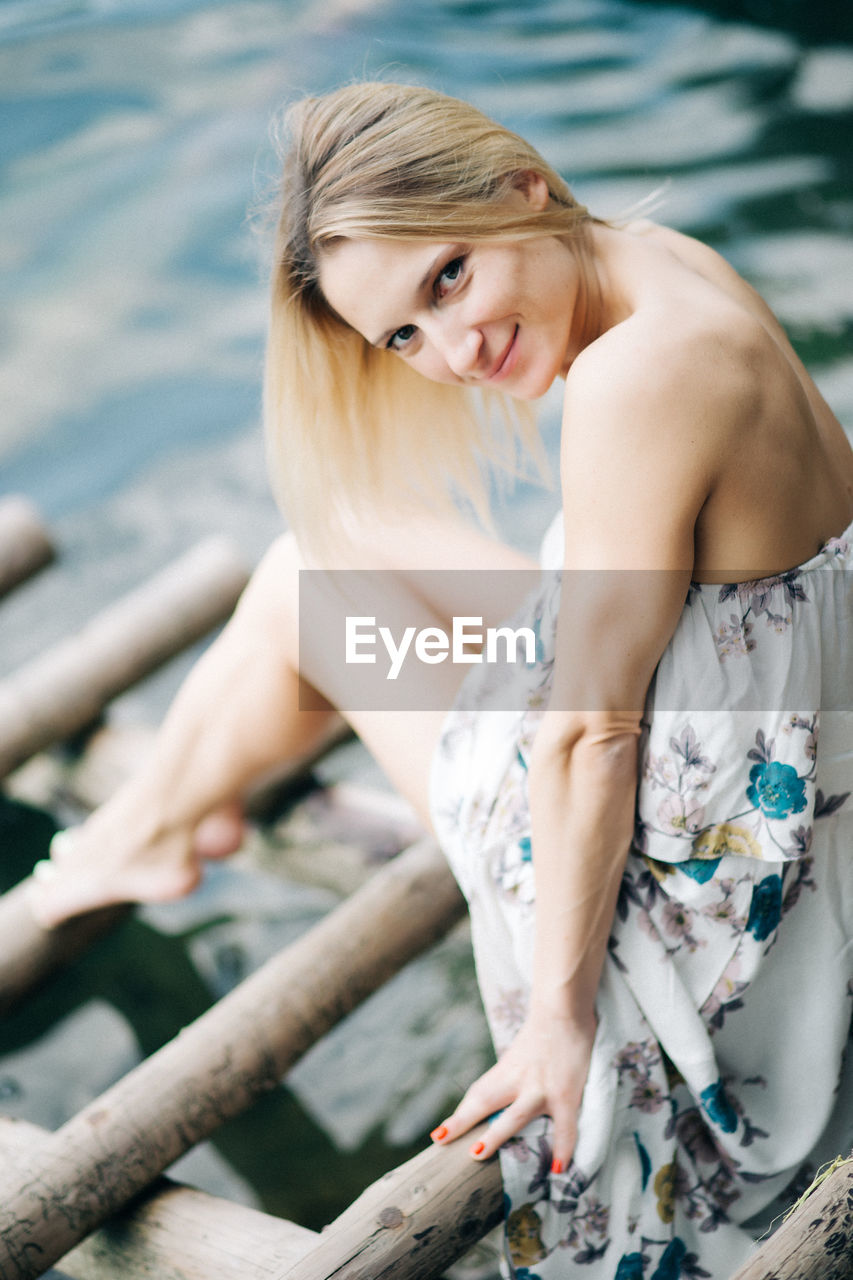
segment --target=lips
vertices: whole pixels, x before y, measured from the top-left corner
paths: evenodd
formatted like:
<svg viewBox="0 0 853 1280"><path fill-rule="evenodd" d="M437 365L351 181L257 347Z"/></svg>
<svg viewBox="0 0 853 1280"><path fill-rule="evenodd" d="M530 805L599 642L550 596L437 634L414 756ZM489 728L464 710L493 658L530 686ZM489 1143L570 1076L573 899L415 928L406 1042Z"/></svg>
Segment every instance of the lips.
<svg viewBox="0 0 853 1280"><path fill-rule="evenodd" d="M517 345L518 325L516 325L510 340L500 355L492 369L483 380L491 382L499 381L508 376L515 364L517 356Z"/></svg>

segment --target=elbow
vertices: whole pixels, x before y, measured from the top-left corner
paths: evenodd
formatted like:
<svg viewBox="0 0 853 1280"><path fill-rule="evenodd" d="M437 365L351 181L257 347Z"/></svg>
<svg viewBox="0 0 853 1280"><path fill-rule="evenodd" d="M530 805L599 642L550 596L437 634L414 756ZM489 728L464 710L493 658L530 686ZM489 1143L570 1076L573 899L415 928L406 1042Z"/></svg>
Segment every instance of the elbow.
<svg viewBox="0 0 853 1280"><path fill-rule="evenodd" d="M623 786L636 786L638 762L638 733L625 731L604 739L580 740L578 763L585 773L609 782Z"/></svg>
<svg viewBox="0 0 853 1280"><path fill-rule="evenodd" d="M534 741L531 759L531 771L546 772L556 769L582 774L593 782L637 785L638 745L641 726L639 713L605 713L568 719L561 716L558 722L549 722L547 712Z"/></svg>

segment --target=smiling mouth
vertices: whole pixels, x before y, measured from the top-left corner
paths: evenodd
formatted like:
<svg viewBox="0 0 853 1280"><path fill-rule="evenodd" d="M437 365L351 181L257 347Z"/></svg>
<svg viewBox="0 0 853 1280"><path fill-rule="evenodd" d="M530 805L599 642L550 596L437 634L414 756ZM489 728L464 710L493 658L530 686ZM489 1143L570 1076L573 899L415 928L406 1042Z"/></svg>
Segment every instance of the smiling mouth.
<svg viewBox="0 0 853 1280"><path fill-rule="evenodd" d="M515 363L516 341L518 334L518 327L516 323L511 340L501 355L497 363L484 380L489 381L497 381L508 375Z"/></svg>

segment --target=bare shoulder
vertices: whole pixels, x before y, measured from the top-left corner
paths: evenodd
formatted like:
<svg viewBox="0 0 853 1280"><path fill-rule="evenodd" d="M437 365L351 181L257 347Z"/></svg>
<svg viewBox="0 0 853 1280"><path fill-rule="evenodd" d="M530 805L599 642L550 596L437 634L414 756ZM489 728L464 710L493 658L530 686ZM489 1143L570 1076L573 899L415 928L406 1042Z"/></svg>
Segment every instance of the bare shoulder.
<svg viewBox="0 0 853 1280"><path fill-rule="evenodd" d="M561 449L561 474L564 508L578 517L566 523L577 545L566 552L583 563L600 563L602 541L610 548L609 559L638 566L682 568L693 564L695 534L701 511L719 483L734 441L756 409L755 399L760 393L744 353L744 336L733 333L737 318L677 304L644 306L585 348L569 371L566 381Z"/></svg>
<svg viewBox="0 0 853 1280"><path fill-rule="evenodd" d="M661 224L643 220L628 224L624 229L626 233L663 251L742 310L745 318L749 317L783 349L788 359L799 365L796 355L782 326L770 307L754 287L744 279L725 257L710 246L686 234Z"/></svg>
<svg viewBox="0 0 853 1280"><path fill-rule="evenodd" d="M629 222L623 229L630 234L666 249L683 262L704 275L713 276L717 274L745 283L734 268L719 252L703 242L673 228L646 219Z"/></svg>
<svg viewBox="0 0 853 1280"><path fill-rule="evenodd" d="M725 443L727 434L754 411L753 399L759 394L754 371L755 349L761 342L754 326L733 307L697 309L677 301L672 305L643 307L625 321L612 327L581 353L566 378L564 426L570 437L594 424L609 448L618 438L633 438L652 454L687 453L706 460Z"/></svg>

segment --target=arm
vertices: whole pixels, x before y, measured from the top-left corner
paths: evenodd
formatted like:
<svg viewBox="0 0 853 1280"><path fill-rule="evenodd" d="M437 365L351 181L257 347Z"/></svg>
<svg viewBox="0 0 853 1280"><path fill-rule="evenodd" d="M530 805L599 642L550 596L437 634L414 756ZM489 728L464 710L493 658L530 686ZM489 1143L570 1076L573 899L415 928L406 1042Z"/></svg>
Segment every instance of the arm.
<svg viewBox="0 0 853 1280"><path fill-rule="evenodd" d="M649 392L644 401L612 385L612 364L607 365L611 386L582 378L568 391L563 441L563 491L566 526L565 565L553 684L549 705L535 739L529 777L533 859L536 879L535 947L530 1006L525 1024L495 1067L474 1084L443 1128L448 1141L503 1107L474 1156L485 1159L534 1117L548 1113L554 1120L553 1154L556 1167L565 1168L573 1151L577 1116L595 1034L595 1001L622 874L632 835L637 778L636 746L645 697L654 669L678 622L691 575L694 524L708 491L712 449L703 449L683 428L691 420L689 396Z"/></svg>

